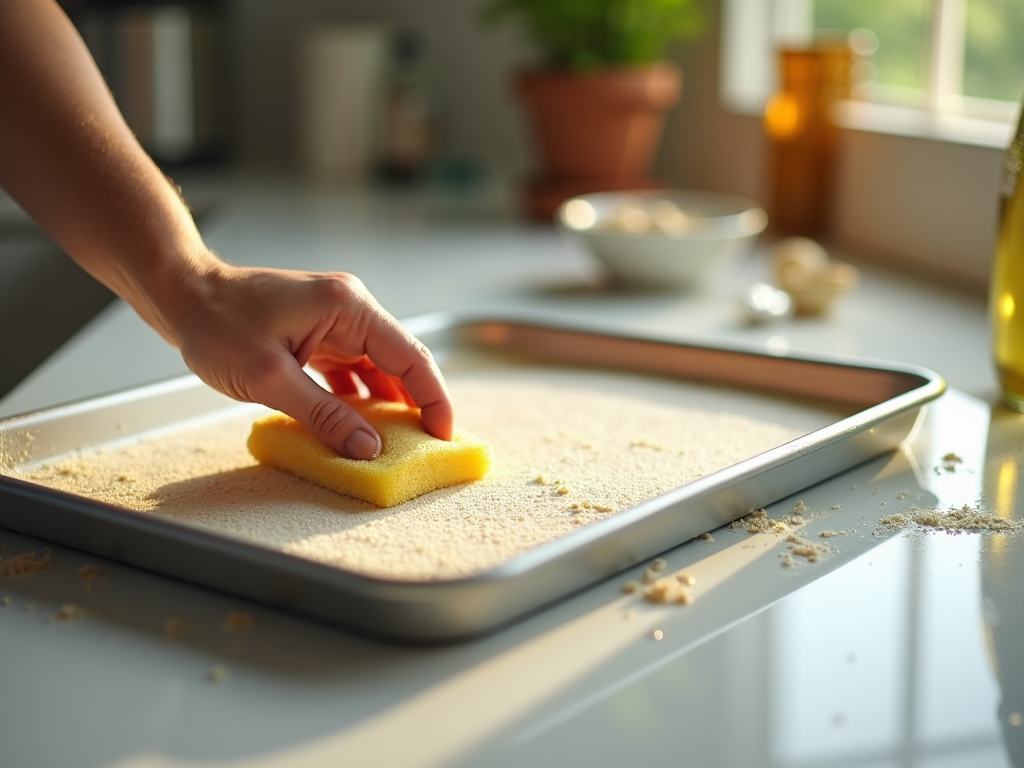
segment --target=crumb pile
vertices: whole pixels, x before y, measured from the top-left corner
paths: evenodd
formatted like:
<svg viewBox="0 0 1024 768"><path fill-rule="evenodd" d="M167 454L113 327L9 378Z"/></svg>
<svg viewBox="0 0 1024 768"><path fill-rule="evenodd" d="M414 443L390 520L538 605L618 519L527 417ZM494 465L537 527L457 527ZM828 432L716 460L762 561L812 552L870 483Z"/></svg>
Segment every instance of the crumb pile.
<svg viewBox="0 0 1024 768"><path fill-rule="evenodd" d="M784 536L785 551L780 554L782 567L792 567L797 564L796 558L800 558L808 562L815 563L828 556L833 550L832 546L809 539L797 530L806 523L805 513L809 513L809 509L802 501L798 501L791 513L777 519L769 518L765 509L753 510L747 515L729 524L730 529L742 528L749 534L778 534ZM845 534L846 532L825 531L818 535L824 538Z"/></svg>
<svg viewBox="0 0 1024 768"><path fill-rule="evenodd" d="M60 623L80 620L86 617L86 610L80 606L72 603L62 604L55 614L48 619L48 623Z"/></svg>
<svg viewBox="0 0 1024 768"><path fill-rule="evenodd" d="M115 450L97 451L20 474L24 479L142 512L212 529L321 562L380 577L421 580L455 578L489 569L528 549L797 437L796 430L738 415L704 411L576 384L556 386L523 379L473 378L450 379L460 425L494 446L495 467L483 480L436 491L384 510L341 495L276 469L258 465L245 448L251 416L165 436Z"/></svg>
<svg viewBox="0 0 1024 768"><path fill-rule="evenodd" d="M943 511L938 509L913 507L909 511L880 518L879 523L882 527L892 530L911 529L925 529L938 530L954 533L969 531L1017 531L1024 528L1024 521L1005 518L968 505Z"/></svg>
<svg viewBox="0 0 1024 768"><path fill-rule="evenodd" d="M665 576L660 575L667 569L667 562L659 557L645 571L641 581L627 581L623 587L623 592L639 594L648 602L659 604L674 604L687 605L691 603L693 599L692 587L697 583L695 577L683 571Z"/></svg>
<svg viewBox="0 0 1024 768"><path fill-rule="evenodd" d="M48 549L42 558L37 557L35 552L24 553L0 559L0 576L8 577L29 575L50 569L52 565L52 554Z"/></svg>
<svg viewBox="0 0 1024 768"><path fill-rule="evenodd" d="M83 581L93 581L103 577L103 572L96 567L90 564L86 564L77 569L77 574Z"/></svg>
<svg viewBox="0 0 1024 768"><path fill-rule="evenodd" d="M948 473L955 473L959 466L963 464L963 459L955 453L950 452L941 457L941 468ZM935 471L939 471L937 467Z"/></svg>

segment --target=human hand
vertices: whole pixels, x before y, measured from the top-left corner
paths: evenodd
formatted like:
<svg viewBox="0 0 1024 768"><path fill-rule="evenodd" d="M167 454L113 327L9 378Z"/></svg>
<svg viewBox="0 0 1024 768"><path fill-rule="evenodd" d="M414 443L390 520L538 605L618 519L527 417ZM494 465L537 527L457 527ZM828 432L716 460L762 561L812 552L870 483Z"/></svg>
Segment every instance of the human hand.
<svg viewBox="0 0 1024 768"><path fill-rule="evenodd" d="M380 438L372 427L344 402L317 384L301 369L307 362L322 372L337 395L358 392L355 376L362 381L373 395L418 406L425 430L440 439L451 440L454 413L446 385L429 351L380 306L357 278L344 273L321 273L241 268L216 262L190 281L189 300L168 318L172 341L178 345L187 364L206 383L234 399L261 403L292 416L341 456L357 459L374 459L381 450Z"/></svg>

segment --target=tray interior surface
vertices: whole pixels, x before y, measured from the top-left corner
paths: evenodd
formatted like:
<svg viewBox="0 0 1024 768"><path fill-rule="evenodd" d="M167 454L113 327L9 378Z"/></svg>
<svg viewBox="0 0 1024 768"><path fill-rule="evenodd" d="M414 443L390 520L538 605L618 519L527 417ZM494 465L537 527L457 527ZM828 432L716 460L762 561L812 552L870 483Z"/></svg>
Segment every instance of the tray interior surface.
<svg viewBox="0 0 1024 768"><path fill-rule="evenodd" d="M73 450L22 450L23 462L8 462L7 473L32 482L374 576L418 580L468 576L495 567L535 545L567 535L623 509L842 419L850 406L627 371L551 363L468 344L453 343L436 350L457 402L459 422L496 445L497 465L489 485L441 490L389 510L380 510L273 469L256 466L243 445L251 422L265 409L212 397L203 385L187 385L101 408L77 434ZM37 420L36 433L66 433L61 421L76 418L74 409ZM8 437L6 456L19 455ZM132 419L125 415L135 409L143 416Z"/></svg>

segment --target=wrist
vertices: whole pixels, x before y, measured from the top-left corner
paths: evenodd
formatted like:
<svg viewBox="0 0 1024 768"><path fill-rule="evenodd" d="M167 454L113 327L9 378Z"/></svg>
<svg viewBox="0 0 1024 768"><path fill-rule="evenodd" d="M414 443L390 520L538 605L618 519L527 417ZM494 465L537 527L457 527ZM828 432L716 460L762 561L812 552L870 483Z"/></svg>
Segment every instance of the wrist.
<svg viewBox="0 0 1024 768"><path fill-rule="evenodd" d="M152 254L130 278L132 296L124 296L140 315L170 343L179 349L182 345L183 336L188 325L196 319L197 310L211 305L210 298L217 292L217 285L225 279L229 267L199 241L195 244Z"/></svg>

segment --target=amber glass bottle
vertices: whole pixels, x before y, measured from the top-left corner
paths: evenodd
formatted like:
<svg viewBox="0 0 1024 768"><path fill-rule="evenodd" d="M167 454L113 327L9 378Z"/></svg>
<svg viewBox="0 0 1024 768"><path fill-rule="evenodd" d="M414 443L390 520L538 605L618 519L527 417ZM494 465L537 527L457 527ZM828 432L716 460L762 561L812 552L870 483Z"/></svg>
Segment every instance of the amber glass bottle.
<svg viewBox="0 0 1024 768"><path fill-rule="evenodd" d="M815 234L825 226L829 208L838 138L838 129L834 122L832 112L837 102L851 96L852 51L845 41L836 42L822 41L804 48L784 48L778 51L782 89L766 105L765 128L771 140L771 225L777 232L785 234Z"/></svg>
<svg viewBox="0 0 1024 768"><path fill-rule="evenodd" d="M1024 167L1024 115L1021 122L1006 154L1003 175L999 212L999 229L990 289L990 314L993 338L994 358L1005 403L1024 413L1024 191L1020 182L1021 172Z"/></svg>

